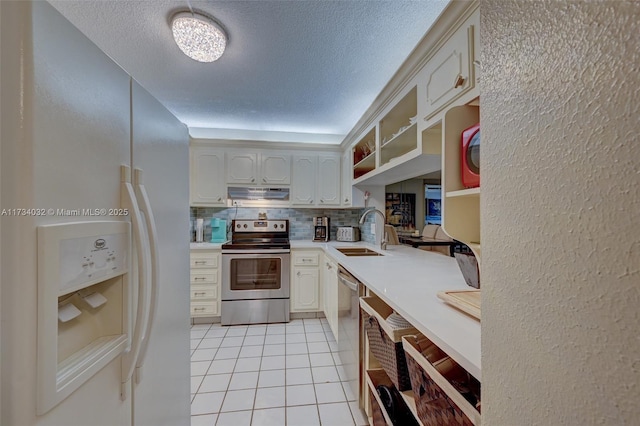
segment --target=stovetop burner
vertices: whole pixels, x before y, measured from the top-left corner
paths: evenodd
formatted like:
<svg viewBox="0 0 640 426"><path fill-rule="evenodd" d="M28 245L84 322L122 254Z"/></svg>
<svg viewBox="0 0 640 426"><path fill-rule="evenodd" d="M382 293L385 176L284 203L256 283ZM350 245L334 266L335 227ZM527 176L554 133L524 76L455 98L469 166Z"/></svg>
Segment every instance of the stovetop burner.
<svg viewBox="0 0 640 426"><path fill-rule="evenodd" d="M289 236L289 220L232 220L232 235L231 242L222 245L222 249L244 250L269 249L290 249Z"/></svg>

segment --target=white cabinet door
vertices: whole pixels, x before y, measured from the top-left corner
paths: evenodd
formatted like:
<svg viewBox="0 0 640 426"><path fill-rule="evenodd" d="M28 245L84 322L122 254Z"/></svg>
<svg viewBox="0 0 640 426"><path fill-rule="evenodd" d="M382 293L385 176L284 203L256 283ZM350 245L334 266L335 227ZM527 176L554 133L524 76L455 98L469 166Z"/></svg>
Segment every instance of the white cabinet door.
<svg viewBox="0 0 640 426"><path fill-rule="evenodd" d="M348 150L343 153L341 161L341 167L342 171L341 176L341 206L348 207L352 206L352 179L351 152L352 151Z"/></svg>
<svg viewBox="0 0 640 426"><path fill-rule="evenodd" d="M320 274L318 268L308 267L295 267L293 268L291 312L312 311L318 311L320 306L319 299Z"/></svg>
<svg viewBox="0 0 640 426"><path fill-rule="evenodd" d="M290 185L291 180L291 158L289 154L272 153L262 153L260 163L260 184Z"/></svg>
<svg viewBox="0 0 640 426"><path fill-rule="evenodd" d="M192 147L190 158L190 204L193 206L220 206L225 204L226 200L226 187L224 177L225 170L224 151L218 149L206 147Z"/></svg>
<svg viewBox="0 0 640 426"><path fill-rule="evenodd" d="M292 167L293 173L291 190L292 194L291 197L293 206L313 206L315 202L316 179L317 173L317 155L297 155L293 157L293 163Z"/></svg>
<svg viewBox="0 0 640 426"><path fill-rule="evenodd" d="M317 201L317 206L340 206L340 191L341 187L340 174L340 157L337 153L330 155L322 155L318 156L318 160Z"/></svg>
<svg viewBox="0 0 640 426"><path fill-rule="evenodd" d="M479 30L468 22L459 28L435 55L431 59L425 67L425 76L427 80L426 89L427 93L426 116L427 120L461 95L474 87L475 82L472 78L470 64L469 45L470 31Z"/></svg>
<svg viewBox="0 0 640 426"><path fill-rule="evenodd" d="M258 156L254 153L246 153L232 152L227 154L227 183L232 184L237 184L252 185L258 183Z"/></svg>

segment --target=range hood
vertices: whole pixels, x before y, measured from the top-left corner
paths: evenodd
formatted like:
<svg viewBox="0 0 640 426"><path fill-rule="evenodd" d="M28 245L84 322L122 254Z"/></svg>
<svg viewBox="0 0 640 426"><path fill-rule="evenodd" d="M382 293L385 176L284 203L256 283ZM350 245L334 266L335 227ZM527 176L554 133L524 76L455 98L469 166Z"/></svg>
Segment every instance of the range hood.
<svg viewBox="0 0 640 426"><path fill-rule="evenodd" d="M275 188L269 187L228 187L227 199L231 205L246 206L289 206L289 198L290 188L286 187Z"/></svg>

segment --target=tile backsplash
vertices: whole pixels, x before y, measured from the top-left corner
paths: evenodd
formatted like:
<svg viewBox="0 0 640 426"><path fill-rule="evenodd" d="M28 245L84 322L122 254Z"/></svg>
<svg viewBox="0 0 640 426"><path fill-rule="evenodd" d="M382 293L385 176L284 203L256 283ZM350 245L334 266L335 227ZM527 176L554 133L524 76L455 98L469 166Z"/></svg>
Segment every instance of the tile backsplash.
<svg viewBox="0 0 640 426"><path fill-rule="evenodd" d="M304 209L282 208L248 208L244 207L216 208L190 207L190 214L192 222L197 218L204 218L204 241L210 241L212 233L210 223L211 218L225 219L229 230L233 219L256 219L259 213L264 211L269 219L288 219L290 226L290 240L311 240L313 236L313 217L326 216L330 218L330 239L335 240L338 226L358 226L359 218L365 209ZM368 242L374 242L375 238L371 233L369 224L373 221L375 215L368 215L365 223L361 228L361 239ZM193 242L194 235L190 238ZM195 228L195 223L191 226Z"/></svg>

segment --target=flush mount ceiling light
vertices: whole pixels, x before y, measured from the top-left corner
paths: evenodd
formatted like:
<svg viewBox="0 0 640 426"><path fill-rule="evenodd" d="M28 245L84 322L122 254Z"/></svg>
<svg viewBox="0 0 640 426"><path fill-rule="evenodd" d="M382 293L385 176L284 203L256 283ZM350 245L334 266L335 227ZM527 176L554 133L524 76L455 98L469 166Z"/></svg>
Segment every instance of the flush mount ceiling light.
<svg viewBox="0 0 640 426"><path fill-rule="evenodd" d="M183 53L194 60L201 62L213 62L220 58L224 51L227 43L227 35L223 28L211 18L196 13L188 12L180 12L173 16L171 24L172 28L173 37L176 43Z"/></svg>

